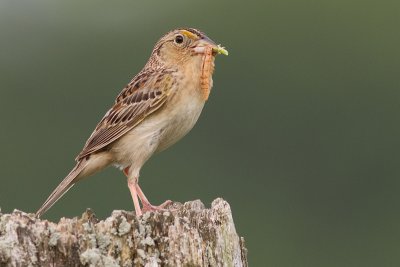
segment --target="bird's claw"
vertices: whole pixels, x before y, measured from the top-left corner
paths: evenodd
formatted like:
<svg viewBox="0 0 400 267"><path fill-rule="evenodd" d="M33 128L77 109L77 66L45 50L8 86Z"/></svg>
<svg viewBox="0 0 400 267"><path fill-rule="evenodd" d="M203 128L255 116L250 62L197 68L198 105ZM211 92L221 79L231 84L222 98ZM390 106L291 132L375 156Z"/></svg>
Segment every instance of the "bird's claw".
<svg viewBox="0 0 400 267"><path fill-rule="evenodd" d="M173 203L171 200L170 200L165 201L165 202L158 206L151 205L150 203L141 203L143 204L142 211L144 213L150 211L167 211L170 209L166 208L166 207Z"/></svg>

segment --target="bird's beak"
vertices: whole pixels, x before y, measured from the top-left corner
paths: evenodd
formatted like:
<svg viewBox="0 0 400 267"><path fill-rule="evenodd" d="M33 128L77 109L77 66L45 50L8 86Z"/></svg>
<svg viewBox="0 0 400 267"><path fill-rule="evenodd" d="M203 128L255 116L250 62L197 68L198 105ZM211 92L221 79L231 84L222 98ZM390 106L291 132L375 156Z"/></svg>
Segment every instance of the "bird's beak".
<svg viewBox="0 0 400 267"><path fill-rule="evenodd" d="M218 45L213 41L207 37L203 37L203 38L197 41L195 47L194 45L193 51L198 54L203 54L205 51L207 46L208 47L212 47L213 54L215 55L219 54L228 55L228 51L223 47L220 45Z"/></svg>

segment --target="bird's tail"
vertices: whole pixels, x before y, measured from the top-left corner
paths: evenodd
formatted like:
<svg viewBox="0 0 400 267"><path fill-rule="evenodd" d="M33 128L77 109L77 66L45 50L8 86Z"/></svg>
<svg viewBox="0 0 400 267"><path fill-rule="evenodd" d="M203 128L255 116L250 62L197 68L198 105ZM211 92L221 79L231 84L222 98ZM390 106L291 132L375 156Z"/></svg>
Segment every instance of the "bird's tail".
<svg viewBox="0 0 400 267"><path fill-rule="evenodd" d="M57 187L51 194L36 213L36 217L38 217L38 218L42 215L49 209L53 206L53 204L61 198L75 183L78 176L87 165L87 161L84 159L80 161L76 164L76 165L71 171Z"/></svg>

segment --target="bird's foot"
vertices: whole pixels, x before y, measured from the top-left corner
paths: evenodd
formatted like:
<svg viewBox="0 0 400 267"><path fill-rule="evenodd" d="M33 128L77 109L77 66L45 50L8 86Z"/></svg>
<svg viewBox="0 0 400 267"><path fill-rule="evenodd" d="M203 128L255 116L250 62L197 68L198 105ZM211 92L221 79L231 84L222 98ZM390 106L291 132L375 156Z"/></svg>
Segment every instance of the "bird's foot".
<svg viewBox="0 0 400 267"><path fill-rule="evenodd" d="M160 205L159 206L155 206L151 204L148 202L142 202L143 207L142 208L142 213L144 213L148 211L168 211L168 209L166 207L173 203L171 200L168 200L166 201Z"/></svg>

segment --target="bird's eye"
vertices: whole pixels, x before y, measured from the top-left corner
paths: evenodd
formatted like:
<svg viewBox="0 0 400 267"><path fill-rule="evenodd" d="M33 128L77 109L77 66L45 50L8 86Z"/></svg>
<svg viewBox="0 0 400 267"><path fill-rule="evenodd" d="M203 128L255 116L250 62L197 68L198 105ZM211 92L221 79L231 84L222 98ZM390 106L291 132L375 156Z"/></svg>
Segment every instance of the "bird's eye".
<svg viewBox="0 0 400 267"><path fill-rule="evenodd" d="M182 35L178 35L175 37L175 41L178 45L179 44L183 43L184 39Z"/></svg>

